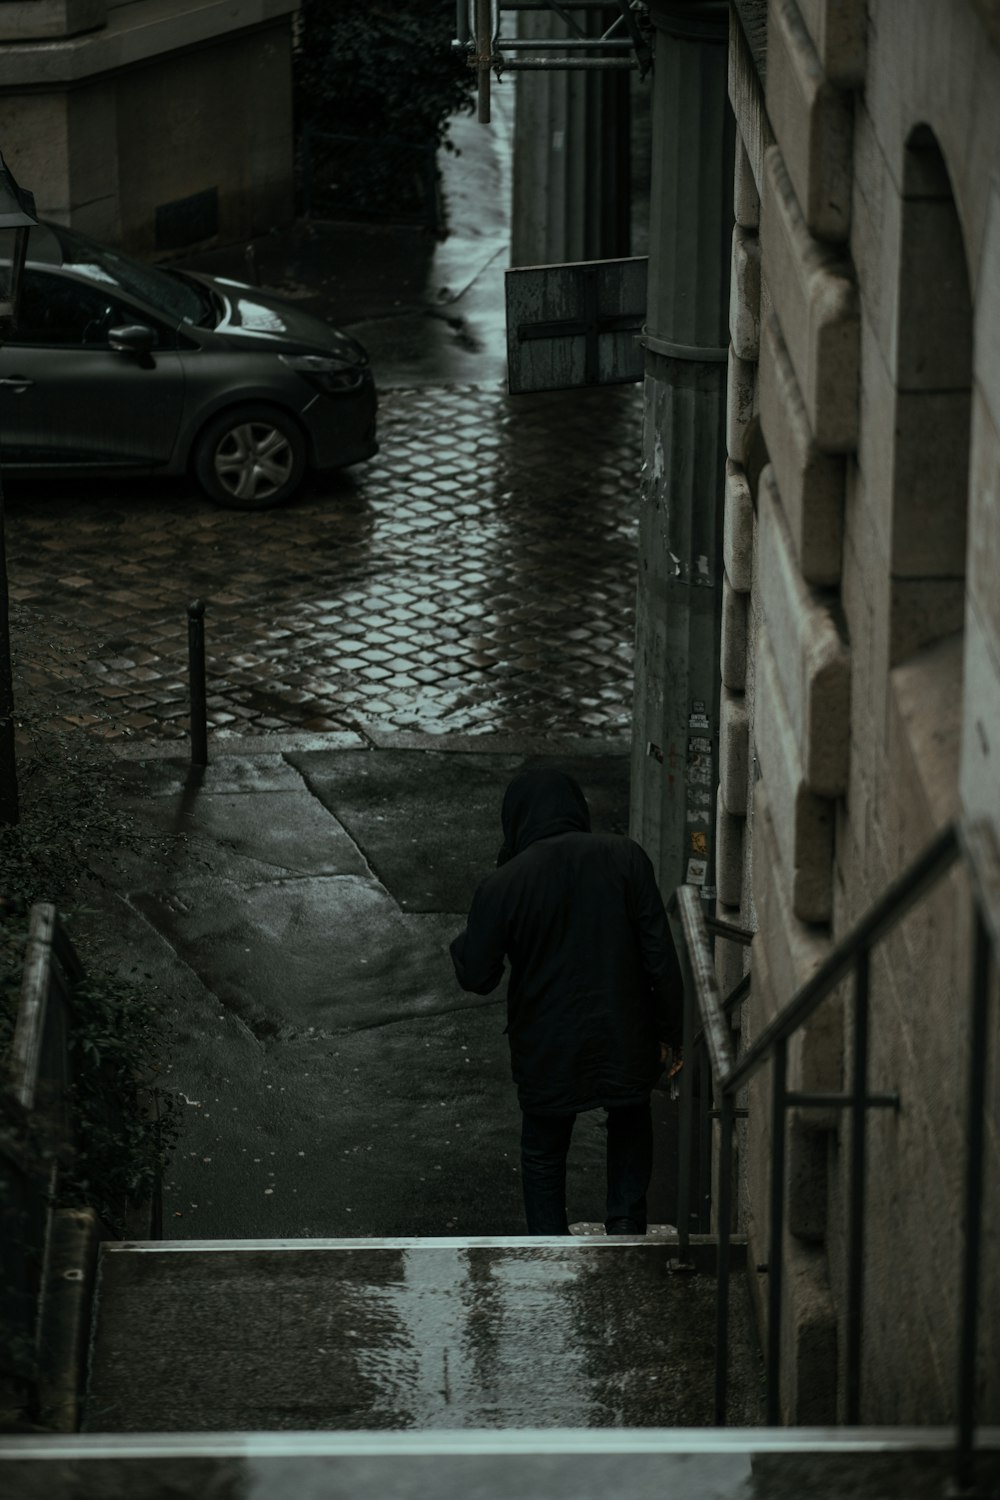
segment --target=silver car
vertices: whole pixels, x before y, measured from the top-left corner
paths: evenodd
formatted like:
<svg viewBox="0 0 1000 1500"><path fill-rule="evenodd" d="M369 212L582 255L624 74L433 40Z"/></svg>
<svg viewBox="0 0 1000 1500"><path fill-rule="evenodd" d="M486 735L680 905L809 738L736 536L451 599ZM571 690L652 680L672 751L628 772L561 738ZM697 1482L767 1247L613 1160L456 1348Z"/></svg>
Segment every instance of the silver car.
<svg viewBox="0 0 1000 1500"><path fill-rule="evenodd" d="M191 470L207 494L224 506L253 509L279 504L294 493L307 469L330 470L357 463L376 453L376 391L361 344L286 300L233 281L145 264L58 225L44 222L30 232L17 329L0 350L0 458L6 471L42 475L127 472L178 475Z"/></svg>

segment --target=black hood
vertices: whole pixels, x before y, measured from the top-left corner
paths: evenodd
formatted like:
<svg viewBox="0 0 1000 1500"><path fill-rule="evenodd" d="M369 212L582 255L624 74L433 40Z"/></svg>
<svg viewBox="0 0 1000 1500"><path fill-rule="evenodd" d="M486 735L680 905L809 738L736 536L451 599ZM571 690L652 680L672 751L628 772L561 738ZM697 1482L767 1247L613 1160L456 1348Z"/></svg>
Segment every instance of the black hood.
<svg viewBox="0 0 1000 1500"><path fill-rule="evenodd" d="M541 769L523 772L510 783L505 793L501 813L504 841L498 864L516 855L538 840L567 832L589 832L591 826L589 808L581 788L571 776L558 770Z"/></svg>

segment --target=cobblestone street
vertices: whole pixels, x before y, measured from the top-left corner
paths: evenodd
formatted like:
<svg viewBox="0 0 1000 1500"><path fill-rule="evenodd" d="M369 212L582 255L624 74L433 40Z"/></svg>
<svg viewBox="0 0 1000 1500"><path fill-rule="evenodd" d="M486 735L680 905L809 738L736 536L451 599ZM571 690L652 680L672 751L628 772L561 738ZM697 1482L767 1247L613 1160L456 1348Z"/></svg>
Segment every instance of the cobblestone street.
<svg viewBox="0 0 1000 1500"><path fill-rule="evenodd" d="M135 480L9 484L7 528L18 711L43 724L77 723L108 739L180 738L188 728L186 605L197 595L207 602L209 723L217 734L376 728L444 733L606 736L627 730L631 706L637 491L641 412L638 387L514 399L492 386L392 391L382 396L379 456L345 475L311 482L291 507L254 514L218 510L189 484Z"/></svg>

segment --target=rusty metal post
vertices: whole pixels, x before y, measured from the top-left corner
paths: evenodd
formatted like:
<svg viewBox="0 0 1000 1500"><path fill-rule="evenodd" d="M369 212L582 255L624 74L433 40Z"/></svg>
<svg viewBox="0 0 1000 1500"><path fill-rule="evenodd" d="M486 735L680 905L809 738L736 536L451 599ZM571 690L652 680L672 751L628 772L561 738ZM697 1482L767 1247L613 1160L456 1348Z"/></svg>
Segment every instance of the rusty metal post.
<svg viewBox="0 0 1000 1500"><path fill-rule="evenodd" d="M208 765L207 736L207 710L205 668L204 602L199 599L188 605L188 621L191 760L193 765L204 766Z"/></svg>

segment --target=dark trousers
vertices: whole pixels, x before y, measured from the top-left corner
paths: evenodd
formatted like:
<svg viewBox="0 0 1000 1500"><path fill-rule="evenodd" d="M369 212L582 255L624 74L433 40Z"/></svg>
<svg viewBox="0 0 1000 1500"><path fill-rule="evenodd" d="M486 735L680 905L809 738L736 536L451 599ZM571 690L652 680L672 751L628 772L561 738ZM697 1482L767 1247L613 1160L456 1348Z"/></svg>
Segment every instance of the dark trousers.
<svg viewBox="0 0 1000 1500"><path fill-rule="evenodd" d="M522 1116L521 1155L523 1192L529 1234L569 1234L565 1200L566 1162L576 1115L543 1115L524 1112ZM639 1232L645 1233L647 1223L646 1195L652 1171L652 1127L649 1097L640 1105L607 1109L607 1194L605 1224L621 1219L633 1220Z"/></svg>

